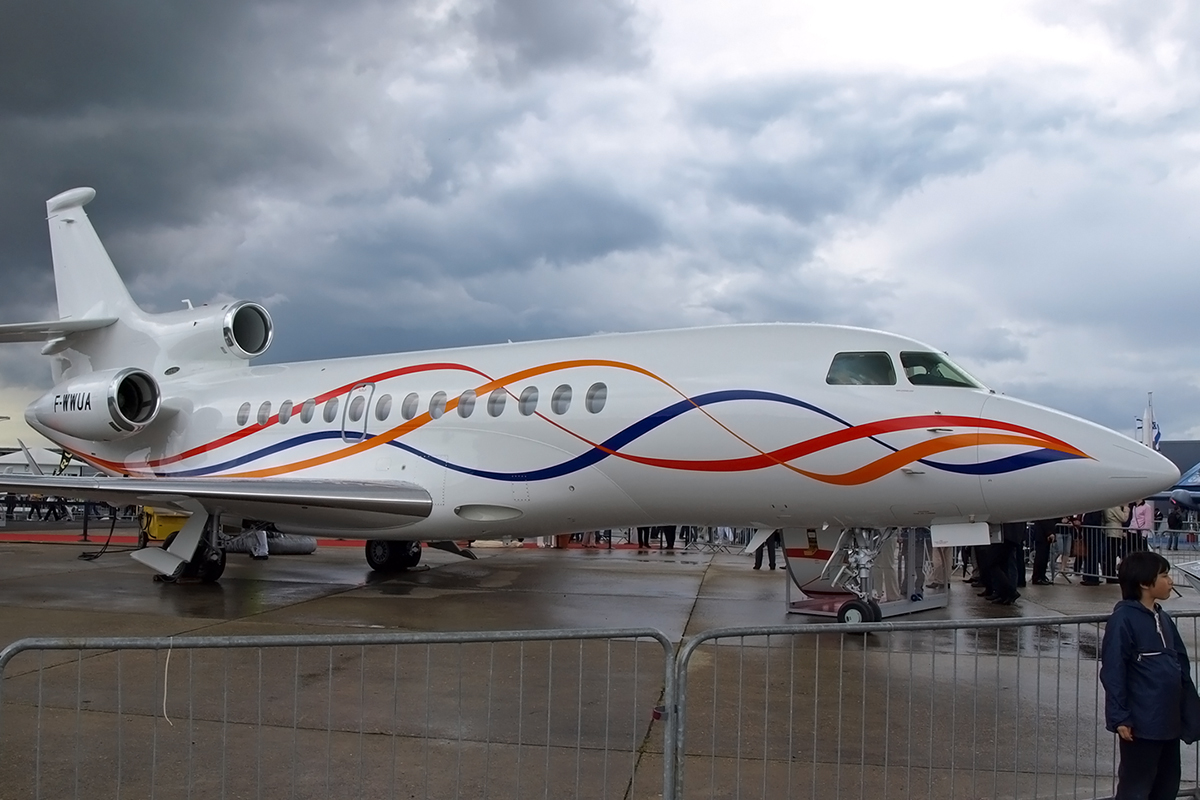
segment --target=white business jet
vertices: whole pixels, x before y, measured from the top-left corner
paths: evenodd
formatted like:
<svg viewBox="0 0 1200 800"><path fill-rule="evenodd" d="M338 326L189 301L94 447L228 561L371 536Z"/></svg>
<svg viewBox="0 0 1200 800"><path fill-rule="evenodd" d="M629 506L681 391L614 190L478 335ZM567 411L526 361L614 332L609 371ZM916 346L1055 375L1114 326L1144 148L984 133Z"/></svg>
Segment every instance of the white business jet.
<svg viewBox="0 0 1200 800"><path fill-rule="evenodd" d="M415 567L424 541L452 548L449 542L661 523L826 529L926 526L970 540L993 523L1057 516L1145 497L1175 483L1179 471L1165 458L1125 436L1086 421L990 391L935 349L908 338L866 329L812 324L757 324L622 334L250 367L271 343L274 328L266 308L246 300L152 315L132 300L83 209L96 192L80 187L52 197L47 206L60 320L0 325L0 342L44 341L56 386L28 407L25 420L37 431L102 472L104 477L0 476L0 490L193 511L181 533L164 549L142 549L132 555L165 576L218 580L225 563L219 531L237 527L366 540L367 561L377 571Z"/></svg>

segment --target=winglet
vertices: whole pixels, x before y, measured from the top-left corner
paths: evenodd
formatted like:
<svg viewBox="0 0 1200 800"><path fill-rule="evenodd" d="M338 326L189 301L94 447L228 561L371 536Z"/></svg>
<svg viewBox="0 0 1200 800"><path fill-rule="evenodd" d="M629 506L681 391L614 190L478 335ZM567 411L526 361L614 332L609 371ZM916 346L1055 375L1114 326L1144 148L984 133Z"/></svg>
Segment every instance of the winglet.
<svg viewBox="0 0 1200 800"><path fill-rule="evenodd" d="M39 476L44 476L44 473L33 458L29 450L22 440L18 438L17 441L27 460L27 463L31 474Z"/></svg>

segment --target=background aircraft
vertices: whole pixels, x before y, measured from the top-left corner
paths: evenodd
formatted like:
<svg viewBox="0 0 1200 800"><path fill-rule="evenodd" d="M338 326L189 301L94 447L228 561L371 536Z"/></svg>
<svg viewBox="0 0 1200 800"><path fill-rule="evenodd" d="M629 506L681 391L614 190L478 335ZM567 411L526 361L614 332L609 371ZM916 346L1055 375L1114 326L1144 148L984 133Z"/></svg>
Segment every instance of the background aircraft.
<svg viewBox="0 0 1200 800"><path fill-rule="evenodd" d="M224 526L364 539L369 565L379 570L410 568L420 559L420 544L660 523L800 528L924 526L965 541L986 540L988 523L1056 516L1137 499L1173 484L1179 473L1167 459L1122 435L1072 416L993 393L933 348L902 336L864 329L806 324L744 325L612 335L263 366L247 363L267 350L275 331L267 309L247 300L151 315L134 304L83 210L95 191L80 187L47 202L60 319L0 326L0 341L42 341L56 385L25 411L30 426L109 477L0 476L0 489L185 509L194 515L168 548L140 550L133 556L163 574L218 579L225 563L217 532Z"/></svg>

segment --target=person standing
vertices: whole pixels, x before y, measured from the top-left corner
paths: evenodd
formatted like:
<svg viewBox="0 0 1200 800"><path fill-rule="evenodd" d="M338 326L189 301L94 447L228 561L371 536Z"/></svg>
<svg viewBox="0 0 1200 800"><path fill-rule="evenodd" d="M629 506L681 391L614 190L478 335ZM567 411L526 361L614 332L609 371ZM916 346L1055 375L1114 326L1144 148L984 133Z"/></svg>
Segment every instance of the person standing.
<svg viewBox="0 0 1200 800"><path fill-rule="evenodd" d="M1103 570L1102 566L1105 549L1105 538L1103 534L1104 514L1102 510L1085 512L1080 519L1079 527L1074 529L1076 537L1082 539L1084 551L1082 571L1085 577L1098 583Z"/></svg>
<svg viewBox="0 0 1200 800"><path fill-rule="evenodd" d="M1167 529L1168 540L1167 549L1178 551L1179 535L1182 529L1183 524L1183 520L1177 505L1172 500L1170 510L1167 516Z"/></svg>
<svg viewBox="0 0 1200 800"><path fill-rule="evenodd" d="M763 549L767 548L769 567L772 570L776 569L776 547L780 543L781 529L777 529L755 550L754 563L753 569L758 570L761 568L763 559Z"/></svg>
<svg viewBox="0 0 1200 800"><path fill-rule="evenodd" d="M991 545L988 560L990 571L987 583L991 595L984 595L994 603L1004 605L1012 605L1020 596L1016 584L1016 572L1015 561L1016 555L1022 548L1026 532L1026 525L1023 521L1016 523L1004 523L1001 527L1001 543Z"/></svg>
<svg viewBox="0 0 1200 800"><path fill-rule="evenodd" d="M674 549L676 540L677 526L673 525L666 526L661 526L660 529L662 536L663 546L666 549Z"/></svg>
<svg viewBox="0 0 1200 800"><path fill-rule="evenodd" d="M1104 524L1106 544L1106 549L1103 573L1108 583L1117 583L1117 562L1126 552L1125 528L1129 520L1129 508L1123 505L1107 508L1104 513Z"/></svg>
<svg viewBox="0 0 1200 800"><path fill-rule="evenodd" d="M1129 542L1131 551L1150 550L1150 536L1153 529L1153 509L1144 499L1131 504Z"/></svg>
<svg viewBox="0 0 1200 800"><path fill-rule="evenodd" d="M1055 518L1038 520L1034 522L1034 560L1032 570L1033 574L1031 581L1034 585L1048 585L1052 582L1047 575L1047 571L1050 566L1050 557L1051 549L1056 539L1056 531L1059 520Z"/></svg>
<svg viewBox="0 0 1200 800"><path fill-rule="evenodd" d="M1102 641L1100 679L1104 688L1106 729L1118 735L1120 760L1115 800L1139 798L1166 800L1176 798L1180 784L1180 740L1194 740L1199 736L1194 719L1185 720L1185 706L1194 710L1200 702L1191 674L1187 651L1174 623L1157 601L1169 599L1173 588L1167 560L1157 553L1143 551L1131 553L1121 562L1118 576L1123 599L1117 603L1108 621Z"/></svg>
<svg viewBox="0 0 1200 800"><path fill-rule="evenodd" d="M637 526L638 546L639 549L649 549L650 545L650 526Z"/></svg>

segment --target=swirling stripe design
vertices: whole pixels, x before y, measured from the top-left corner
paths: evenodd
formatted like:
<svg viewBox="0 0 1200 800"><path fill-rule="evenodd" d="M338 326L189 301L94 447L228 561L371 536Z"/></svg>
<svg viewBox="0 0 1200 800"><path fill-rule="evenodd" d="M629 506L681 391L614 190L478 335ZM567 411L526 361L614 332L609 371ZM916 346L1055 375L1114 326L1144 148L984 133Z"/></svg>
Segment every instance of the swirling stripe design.
<svg viewBox="0 0 1200 800"><path fill-rule="evenodd" d="M914 462L946 472L968 475L991 475L1007 473L1065 459L1089 458L1086 454L1063 441L1027 427L972 416L928 415L892 418L855 425L811 403L779 393L751 390L724 390L688 397L662 378L636 365L610 360L589 359L555 362L493 378L470 366L452 362L428 363L382 372L330 390L314 398L319 405L347 393L356 386L424 372L446 371L466 372L486 380L474 389L479 397L503 387L512 396L509 386L544 374L584 367L601 367L635 372L664 386L681 398L642 418L598 443L537 412L535 417L574 437L587 449L560 462L532 470L512 471L485 470L436 457L402 440L419 429L438 422L427 412L379 434L347 434L353 443L344 443L341 429L313 431L292 436L228 458L191 469L166 469L183 461L230 447L280 423L277 416L180 453L132 465L86 459L113 472L171 477L268 477L286 475L354 456L380 446L393 447L462 474L498 481L543 481L568 475L611 458L656 469L716 473L737 473L779 467L826 484L848 486L866 484ZM769 451L758 448L707 412L706 407L744 401L786 404L822 416L844 428ZM629 453L628 447L646 434L687 413L699 413L752 450L752 455L722 459L678 459ZM882 456L852 470L834 474L806 470L792 462L860 439L873 441L885 451ZM938 454L988 445L1030 448L1026 452L977 463L956 463L931 460ZM885 434L931 428L973 428L970 432L950 433L900 449L879 439ZM282 453L325 440L336 444L330 451L279 465L243 469ZM458 407L458 397L446 402L446 415Z"/></svg>

